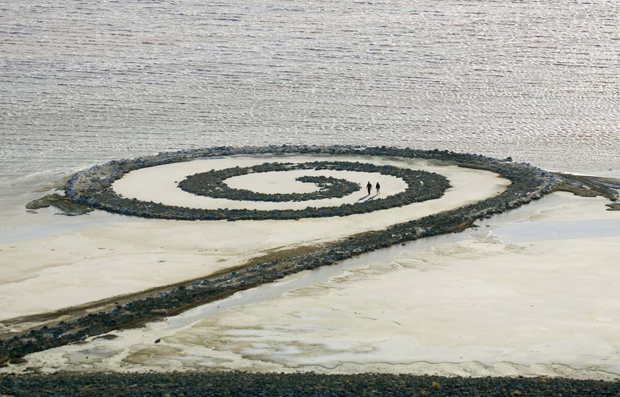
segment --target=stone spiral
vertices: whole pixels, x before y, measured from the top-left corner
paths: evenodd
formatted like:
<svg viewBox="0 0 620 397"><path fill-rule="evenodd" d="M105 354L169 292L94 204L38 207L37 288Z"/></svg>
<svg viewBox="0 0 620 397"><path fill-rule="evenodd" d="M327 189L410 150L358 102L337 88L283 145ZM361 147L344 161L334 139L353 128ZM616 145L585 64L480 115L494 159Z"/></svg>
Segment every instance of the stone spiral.
<svg viewBox="0 0 620 397"><path fill-rule="evenodd" d="M460 231L473 226L475 221L519 207L552 192L562 181L556 176L527 164L489 158L473 154L462 154L439 150L427 151L403 148L316 147L312 146L281 146L275 147L245 147L239 148L221 147L166 153L129 160L114 161L78 172L70 178L65 191L68 198L76 202L107 211L128 215L167 219L204 220L219 219L235 220L242 219L296 219L305 216L327 216L340 215L359 207L349 206L314 208L315 213L298 210L267 211L218 209L214 210L172 206L123 197L114 191L113 184L128 173L141 169L203 159L228 158L235 155L270 156L285 156L291 154L326 156L361 156L389 158L436 160L455 165L495 172L511 182L505 190L484 200L466 203L459 207L394 224L383 229L363 232L319 246L311 252L293 254L289 257L272 259L231 273L180 286L153 296L133 300L122 305L44 327L0 341L0 364L12 358L73 342L136 322L161 317L184 308L194 307L197 302L210 302L224 295L278 280L303 270L310 270L379 249L422 238ZM448 182L443 178L432 179L435 174L424 172L416 175L427 189L428 196L420 196L420 200L440 194L448 188ZM390 202L387 198L371 202L379 206ZM395 172L402 172L403 168L396 168ZM375 207L367 207L367 211L373 211ZM359 164L351 161L347 164Z"/></svg>
<svg viewBox="0 0 620 397"><path fill-rule="evenodd" d="M260 201L278 203L293 201L306 201L309 206L299 209L274 209L270 210L217 208L211 209L182 207L154 202L121 197L111 186L96 189L87 200L88 204L113 212L142 217L187 220L251 220L274 219L295 219L317 217L345 216L392 208L441 197L450 184L444 176L435 173L414 170L387 165L376 165L368 163L339 161L314 161L303 163L265 163L249 167L234 167L194 174L187 177L178 184L177 188L189 193L205 197L229 200L253 202ZM270 172L285 173L294 170L348 172L361 172L394 177L403 181L407 187L404 191L383 197L375 197L363 196L356 202L330 206L312 206L319 200L341 198L360 191L360 184L341 178L326 176L306 175L296 178L297 181L315 183L320 190L308 193L283 193L267 194L244 189L232 189L224 182L232 177Z"/></svg>
<svg viewBox="0 0 620 397"><path fill-rule="evenodd" d="M265 162L245 167L235 167L184 176L175 188L185 194L195 194L218 200L219 206L214 208L199 208L161 203L156 196L149 200L124 197L116 192L112 185L130 172L150 167L165 166L197 160L226 159L234 160L235 156L247 156L270 160L293 155L344 156L365 157L375 159L379 156L404 159L413 158L448 161L470 167L491 170L519 183L511 187L506 194L493 198L494 207L509 208L540 196L540 190L549 190L554 183L552 177L528 165L519 165L475 155L454 153L446 151L425 151L401 148L383 148L279 146L275 147L244 147L240 148L220 147L166 153L129 160L114 161L76 173L70 180L66 189L67 196L73 200L91 207L121 214L149 218L185 220L241 220L292 219L343 216L372 212L440 198L451 185L444 176L435 173L388 165L380 165L356 161L309 161L292 164L284 162ZM294 171L309 171L296 181L316 184L319 190L309 193L263 193L245 189L234 189L226 185L226 181L233 177L243 175L247 177L257 174L273 172L285 174ZM331 175L311 174L321 170L345 173L368 173L396 178L404 182L407 187L402 191L391 195L387 194L367 200L354 200L336 205L338 196L344 198L362 194L357 183ZM268 209L228 205L228 203L249 203L261 202L279 205ZM287 208L280 205L288 202L307 203L306 207ZM324 203L320 206L314 204L320 201ZM524 184L532 187L523 188Z"/></svg>
<svg viewBox="0 0 620 397"><path fill-rule="evenodd" d="M279 193L273 194L261 193L245 189L232 189L223 181L230 177L267 172L280 172L298 169L330 169L330 165L340 169L350 169L355 167L347 167L343 164L338 166L333 163L321 162L308 163L310 164L272 163L265 163L255 166L242 168L238 167L219 170L213 170L203 173L199 173L189 176L177 185L183 190L197 195L234 200L265 201L273 202L318 200L328 198L340 198L360 190L361 185L339 178L320 176L303 176L296 178L297 181L316 184L320 190L308 193Z"/></svg>

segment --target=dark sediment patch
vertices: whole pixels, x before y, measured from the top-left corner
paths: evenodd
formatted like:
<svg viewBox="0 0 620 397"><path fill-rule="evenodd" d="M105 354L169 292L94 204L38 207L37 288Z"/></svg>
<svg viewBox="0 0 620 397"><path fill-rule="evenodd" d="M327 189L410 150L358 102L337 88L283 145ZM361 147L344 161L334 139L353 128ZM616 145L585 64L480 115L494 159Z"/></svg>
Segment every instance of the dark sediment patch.
<svg viewBox="0 0 620 397"><path fill-rule="evenodd" d="M570 174L556 173L556 175L561 178L561 183L557 184L553 191L562 191L569 192L582 197L591 197L602 196L614 202L618 200L618 189L620 189L620 179ZM607 204L609 210L620 210L620 205L616 203Z"/></svg>
<svg viewBox="0 0 620 397"><path fill-rule="evenodd" d="M620 203L609 203L611 204L606 204L607 208L608 206L608 211L620 211Z"/></svg>
<svg viewBox="0 0 620 397"><path fill-rule="evenodd" d="M363 233L317 247L310 252L296 253L237 270L230 270L224 275L177 285L171 289L138 295L133 299L101 310L75 316L0 340L0 363L35 352L79 341L117 329L140 326L147 322L180 313L192 307L222 299L236 292L278 280L297 272L327 265L368 252L425 237L460 231L474 224L477 219L484 219L531 202L550 192L561 182L560 178L530 165L496 160L478 155L460 154L444 151L422 151L394 148L310 147L278 146L263 148L216 148L184 152L166 153L141 159L116 161L81 172L72 177L66 190L68 196L80 203L116 212L149 217L153 208L142 202L124 199L116 204L128 204L126 211L97 200L101 197L109 198L111 183L133 169L201 158L231 155L271 154L362 155L428 159L446 161L462 166L493 171L512 181L511 185L499 195L482 201L392 226L382 230ZM163 217L182 215L181 219L202 219L200 210L176 208L175 212L157 213ZM243 219L243 212L234 216L229 212L222 212L223 219ZM276 212L271 214L275 219L289 219L290 214ZM303 210L293 217L303 217ZM340 215L348 215L344 210Z"/></svg>
<svg viewBox="0 0 620 397"><path fill-rule="evenodd" d="M71 216L82 215L92 211L94 209L82 203L79 203L66 196L53 193L32 201L25 205L28 210L35 210L52 206L60 210L62 214Z"/></svg>
<svg viewBox="0 0 620 397"><path fill-rule="evenodd" d="M620 396L620 383L560 378L488 377L478 378L403 375L387 374L325 375L313 373L296 373L292 374L274 373L263 374L231 371L227 372L119 374L115 373L66 373L50 375L0 376L0 395L9 395L17 397L34 395L43 396L173 396L337 396L406 396L410 397L427 396L548 396Z"/></svg>

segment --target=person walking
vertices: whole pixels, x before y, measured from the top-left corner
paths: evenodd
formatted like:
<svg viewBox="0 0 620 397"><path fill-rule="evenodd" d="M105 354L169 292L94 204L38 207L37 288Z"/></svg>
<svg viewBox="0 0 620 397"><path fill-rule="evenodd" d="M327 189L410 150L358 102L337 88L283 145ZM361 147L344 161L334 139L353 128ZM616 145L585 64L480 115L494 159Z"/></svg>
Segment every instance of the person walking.
<svg viewBox="0 0 620 397"><path fill-rule="evenodd" d="M375 187L376 189L376 195L379 195L380 193L380 186L379 182L377 182Z"/></svg>
<svg viewBox="0 0 620 397"><path fill-rule="evenodd" d="M371 185L370 181L368 181L367 186L368 196L370 196L372 187L372 183Z"/></svg>

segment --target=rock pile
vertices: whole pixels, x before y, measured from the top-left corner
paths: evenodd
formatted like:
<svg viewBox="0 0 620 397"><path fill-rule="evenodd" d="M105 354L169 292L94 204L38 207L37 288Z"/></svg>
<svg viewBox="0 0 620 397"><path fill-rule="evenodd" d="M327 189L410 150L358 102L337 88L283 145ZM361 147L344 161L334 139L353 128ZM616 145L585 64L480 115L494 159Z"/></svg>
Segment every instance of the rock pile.
<svg viewBox="0 0 620 397"><path fill-rule="evenodd" d="M305 201L332 198L340 198L360 190L361 186L359 184L342 179L322 176L304 176L296 178L297 181L316 184L320 190L309 193L268 194L242 189L232 189L225 183L226 179L237 176L267 172L278 172L302 169L313 169L307 164L280 163L274 162L248 167L237 167L194 174L177 184L183 190L197 195L218 198L223 198L231 200L256 201L278 202L295 201Z"/></svg>
<svg viewBox="0 0 620 397"><path fill-rule="evenodd" d="M360 189L358 184L346 181L336 184L332 183L337 179L324 177L306 176L297 179L330 184L330 188L321 191L309 193L275 194L264 194L241 189L232 189L223 182L226 178L260 172L299 170L323 170L369 172L393 176L403 179L408 186L405 191L376 200L369 200L352 204L344 204L339 206L314 208L310 207L300 210L282 210L268 211L246 210L197 210L192 213L198 219L227 215L235 220L294 219L316 217L343 216L368 212L411 204L441 197L450 185L446 178L438 174L390 166L380 166L368 163L350 162L324 162L294 164L266 163L251 167L242 168L238 167L195 174L180 182L179 187L184 190L195 194L218 198L237 200L282 202L287 201L300 201L342 197ZM176 207L167 206L167 214L176 214Z"/></svg>
<svg viewBox="0 0 620 397"><path fill-rule="evenodd" d="M417 158L447 161L464 166L489 170L500 174L512 180L520 179L522 186L531 185L522 194L526 195L546 185L547 191L559 180L550 174L529 165L496 160L479 155L461 154L445 151L425 151L403 148L372 147L368 148L344 146L327 147L307 146L288 146L251 147L220 147L172 152L128 160L112 161L77 173L69 180L65 194L76 202L95 208L126 215L165 219L198 220L290 219L296 219L304 217L346 216L357 212L355 208L340 207L339 213L323 209L316 209L272 211L259 211L257 215L254 210L232 210L228 209L208 210L164 205L160 203L142 201L120 197L111 188L112 183L131 171L142 168L198 159L238 155L284 155L297 154L334 155L342 156L353 155L381 156L407 158ZM435 190L430 196L424 199L436 198L439 190ZM381 208L367 207L366 211L374 211ZM513 196L513 200L522 199Z"/></svg>
<svg viewBox="0 0 620 397"><path fill-rule="evenodd" d="M113 182L129 171L152 163L139 160L115 162L111 165L97 166L78 174L70 180L66 194L77 202L111 212L148 218L184 220L264 220L268 219L285 220L315 217L345 216L396 207L438 198L450 187L449 182L443 176L433 173L385 165L380 166L367 163L351 162L313 162L298 164L267 163L256 166L244 168L238 167L211 171L190 176L178 184L181 189L199 195L237 200L262 201L299 201L333 197L341 197L359 189L359 185L348 182L332 185L332 189L307 194L263 194L245 190L231 189L223 181L228 178L257 172L284 171L296 169L374 172L401 178L407 183L408 187L404 192L379 199L331 207L306 207L305 209L261 210L219 208L214 209L189 208L124 198L118 195L111 187ZM333 181L318 179L323 183Z"/></svg>
<svg viewBox="0 0 620 397"><path fill-rule="evenodd" d="M427 376L387 374L324 375L315 373L256 373L232 371L211 371L207 372L143 373L69 373L48 375L0 376L0 395L23 396L41 395L70 396L267 396L360 397L367 396L405 396L409 397L428 396L511 396L558 396L573 397L616 396L620 394L620 383L559 378L487 377L482 378Z"/></svg>

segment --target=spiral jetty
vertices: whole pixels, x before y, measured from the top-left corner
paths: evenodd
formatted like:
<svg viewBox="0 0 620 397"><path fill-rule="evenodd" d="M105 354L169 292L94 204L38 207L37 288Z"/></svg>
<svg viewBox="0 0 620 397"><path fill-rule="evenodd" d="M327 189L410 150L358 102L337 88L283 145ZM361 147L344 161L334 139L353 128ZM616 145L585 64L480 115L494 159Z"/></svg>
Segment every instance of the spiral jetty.
<svg viewBox="0 0 620 397"><path fill-rule="evenodd" d="M204 210L169 206L119 197L111 188L112 183L127 173L142 168L201 159L227 156L256 155L287 156L292 154L383 157L436 160L470 168L492 171L513 182L502 194L482 201L392 226L382 230L363 233L317 247L310 252L295 253L261 263L253 263L229 273L161 288L151 293L136 294L125 299L115 298L119 305L102 307L87 314L83 312L61 321L50 319L45 326L0 339L0 363L19 362L28 354L79 341L117 329L141 326L145 323L182 312L196 306L224 298L236 292L278 280L291 274L327 265L368 252L425 237L460 231L472 226L475 221L519 207L557 189L565 179L525 163L514 163L510 159L498 160L478 155L436 150L428 151L403 148L335 146L328 147L310 146L269 146L265 147L218 147L165 153L128 160L113 161L78 172L70 178L65 190L66 196L75 203L120 214L153 218L193 220L294 219L308 216L303 210L277 211L231 210ZM352 213L350 208L341 206L313 214L309 216L342 216ZM429 197L441 196L447 187L446 182L439 178L430 183Z"/></svg>

